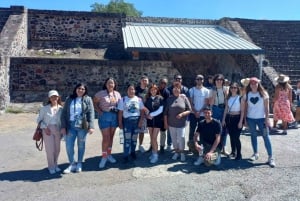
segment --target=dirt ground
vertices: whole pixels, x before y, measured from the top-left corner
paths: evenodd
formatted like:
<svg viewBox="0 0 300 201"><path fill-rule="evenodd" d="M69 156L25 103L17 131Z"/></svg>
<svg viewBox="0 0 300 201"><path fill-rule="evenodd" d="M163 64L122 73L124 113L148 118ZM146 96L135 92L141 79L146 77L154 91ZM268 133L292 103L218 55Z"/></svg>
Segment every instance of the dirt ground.
<svg viewBox="0 0 300 201"><path fill-rule="evenodd" d="M300 134L299 129L289 129L287 135L281 135L281 131L272 133L271 138L277 166L271 169L266 163L267 157L262 138L258 137L260 158L255 162L250 162L247 158L251 156L252 152L249 133L245 132L241 137L243 160L239 162L223 157L221 166L217 167L194 166L193 162L197 157L187 152L186 162L173 161L171 151L159 156L159 162L154 165L149 163L149 153L137 153L138 159L126 165L119 162L122 157L122 147L119 143L117 134L113 148L113 153L118 162L114 164L107 164L107 168L100 170L98 167L101 150L101 135L99 129L87 138L85 161L83 165L83 172L79 173L49 175L46 166L46 158L45 151L40 152L35 147L32 135L36 125L35 121L38 114L30 113L23 113L19 114L0 114L0 200L94 200L215 200L219 201L224 200L267 200L278 201L287 200L291 201L300 200L300 163L299 159L300 153ZM62 141L59 165L62 170L68 166L64 141ZM149 137L146 133L144 146L149 147Z"/></svg>

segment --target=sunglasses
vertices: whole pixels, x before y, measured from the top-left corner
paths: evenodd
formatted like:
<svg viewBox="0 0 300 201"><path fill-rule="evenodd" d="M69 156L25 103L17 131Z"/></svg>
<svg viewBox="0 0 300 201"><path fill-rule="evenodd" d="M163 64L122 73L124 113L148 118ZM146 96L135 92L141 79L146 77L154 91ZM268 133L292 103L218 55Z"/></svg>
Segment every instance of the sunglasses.
<svg viewBox="0 0 300 201"><path fill-rule="evenodd" d="M199 78L195 79L199 81L200 80L204 80L202 78Z"/></svg>

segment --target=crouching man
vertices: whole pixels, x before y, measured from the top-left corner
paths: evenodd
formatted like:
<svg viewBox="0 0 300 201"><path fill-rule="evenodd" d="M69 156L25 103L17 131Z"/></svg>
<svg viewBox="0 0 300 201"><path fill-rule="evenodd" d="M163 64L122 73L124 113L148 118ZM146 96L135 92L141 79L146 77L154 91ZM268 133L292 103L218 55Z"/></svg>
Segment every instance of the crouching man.
<svg viewBox="0 0 300 201"><path fill-rule="evenodd" d="M194 165L199 165L203 163L208 166L213 165L219 165L221 162L221 154L220 154L222 147L220 142L221 134L221 123L217 120L212 118L212 112L211 107L208 106L203 109L205 119L200 122L196 131L194 135L195 148L197 149L199 153L199 157L194 163ZM198 135L200 138L200 143L198 143Z"/></svg>

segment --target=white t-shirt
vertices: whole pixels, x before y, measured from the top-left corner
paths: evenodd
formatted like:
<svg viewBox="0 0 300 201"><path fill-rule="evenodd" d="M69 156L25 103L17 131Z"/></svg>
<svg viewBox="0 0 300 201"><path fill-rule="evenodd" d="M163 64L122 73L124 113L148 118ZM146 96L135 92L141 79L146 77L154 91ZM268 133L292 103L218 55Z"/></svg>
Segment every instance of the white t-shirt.
<svg viewBox="0 0 300 201"><path fill-rule="evenodd" d="M248 92L247 103L248 104L247 111L247 117L249 118L256 119L265 118L265 111L264 100L269 98L268 94L267 94L263 97L260 96L259 92L254 93L252 92ZM244 100L246 100L246 95L244 95Z"/></svg>
<svg viewBox="0 0 300 201"><path fill-rule="evenodd" d="M140 116L140 110L144 108L144 105L142 99L139 97L135 96L131 98L130 98L127 96L126 96L119 100L118 107L118 109L123 111L123 117L126 118L132 117L136 117Z"/></svg>
<svg viewBox="0 0 300 201"><path fill-rule="evenodd" d="M228 100L228 110L229 114L231 112L240 112L241 110L240 100L240 96L236 95L238 96L232 97L231 96Z"/></svg>
<svg viewBox="0 0 300 201"><path fill-rule="evenodd" d="M205 87L203 87L199 89L195 87L193 87L189 89L189 96L191 99L191 103L196 111L200 111L203 107L205 103L205 99L209 98L210 94L210 91ZM201 112L200 116L204 116L203 112Z"/></svg>

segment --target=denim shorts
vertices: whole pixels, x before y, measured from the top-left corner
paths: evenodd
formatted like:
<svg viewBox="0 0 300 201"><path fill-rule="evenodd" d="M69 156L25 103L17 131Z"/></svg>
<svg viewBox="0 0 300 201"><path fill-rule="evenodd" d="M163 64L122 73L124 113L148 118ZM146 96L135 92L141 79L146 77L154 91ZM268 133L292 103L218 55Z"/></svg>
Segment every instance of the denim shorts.
<svg viewBox="0 0 300 201"><path fill-rule="evenodd" d="M103 112L101 115L99 114L98 122L100 130L101 129L110 128L110 127L114 128L118 127L118 122L117 113L113 112Z"/></svg>

